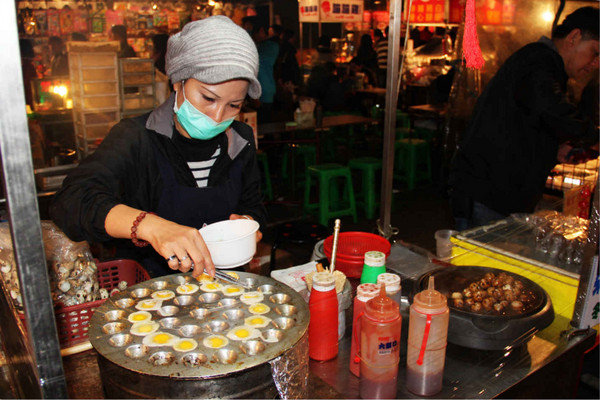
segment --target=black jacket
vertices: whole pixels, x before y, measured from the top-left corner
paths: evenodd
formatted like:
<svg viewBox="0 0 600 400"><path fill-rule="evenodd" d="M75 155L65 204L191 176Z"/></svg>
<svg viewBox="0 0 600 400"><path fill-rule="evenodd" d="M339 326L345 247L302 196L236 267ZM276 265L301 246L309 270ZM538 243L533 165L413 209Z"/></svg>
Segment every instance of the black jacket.
<svg viewBox="0 0 600 400"><path fill-rule="evenodd" d="M597 130L589 120L584 120L577 114L576 107L566 100L567 76L562 59L550 39L543 37L540 41L526 45L511 56L499 70L486 87L476 104L470 124L455 156L450 176L450 185L453 189L453 196L460 199L469 198L505 215L517 212L532 212L541 197L547 176L557 161L558 145L570 139L579 138L597 139Z"/></svg>
<svg viewBox="0 0 600 400"><path fill-rule="evenodd" d="M107 213L118 204L123 204L146 211L152 211L157 208L163 188L162 180L155 157L153 145L166 156L172 165L179 183L195 187L196 182L186 162L171 140L174 128L173 117L174 94L165 103L151 113L131 119L124 119L114 126L96 151L81 162L79 166L69 174L51 204L50 213L52 219L73 241L104 242L114 239L106 233L104 226ZM260 176L257 164L253 133L250 127L235 120L227 132L227 151L222 151L211 171L208 182L209 186L221 185L228 177L228 167L234 158L242 158L244 166L242 195L236 213L252 216L264 229L266 222L266 212L260 195Z"/></svg>

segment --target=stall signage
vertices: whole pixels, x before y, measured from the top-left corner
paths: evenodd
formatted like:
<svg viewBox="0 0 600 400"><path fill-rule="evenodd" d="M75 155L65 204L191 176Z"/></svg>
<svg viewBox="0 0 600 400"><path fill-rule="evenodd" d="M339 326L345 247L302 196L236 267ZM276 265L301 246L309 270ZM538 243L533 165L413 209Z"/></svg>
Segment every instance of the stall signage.
<svg viewBox="0 0 600 400"><path fill-rule="evenodd" d="M319 6L320 0L299 0L299 22L319 22Z"/></svg>
<svg viewBox="0 0 600 400"><path fill-rule="evenodd" d="M585 298L585 301L579 328L595 327L597 329L600 322L600 278L598 274L598 257L596 254L592 261L592 267L590 273L588 288Z"/></svg>
<svg viewBox="0 0 600 400"><path fill-rule="evenodd" d="M498 25L502 24L502 11L503 5L501 0L485 0L483 1L477 2L477 23L484 25Z"/></svg>
<svg viewBox="0 0 600 400"><path fill-rule="evenodd" d="M410 22L419 24L424 23L444 23L445 13L445 0L413 0L411 9L410 10Z"/></svg>
<svg viewBox="0 0 600 400"><path fill-rule="evenodd" d="M363 0L321 0L320 5L320 17L321 22L361 22L363 19Z"/></svg>
<svg viewBox="0 0 600 400"><path fill-rule="evenodd" d="M449 17L448 22L452 24L460 24L462 21L464 12L465 4L465 0L450 0L449 5Z"/></svg>

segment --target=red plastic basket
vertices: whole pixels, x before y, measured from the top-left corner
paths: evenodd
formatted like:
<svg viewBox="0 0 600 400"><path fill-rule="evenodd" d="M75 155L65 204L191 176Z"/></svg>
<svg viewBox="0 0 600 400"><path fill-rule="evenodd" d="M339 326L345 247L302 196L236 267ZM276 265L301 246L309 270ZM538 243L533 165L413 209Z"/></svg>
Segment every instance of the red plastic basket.
<svg viewBox="0 0 600 400"><path fill-rule="evenodd" d="M369 251L379 251L384 253L388 257L391 251L391 245L388 240L378 235L365 232L344 232L339 234L338 239L336 262L336 268L349 277L357 278L361 276L364 262L364 254ZM333 236L329 236L323 243L323 250L328 259L331 260L331 256L333 244Z"/></svg>
<svg viewBox="0 0 600 400"><path fill-rule="evenodd" d="M84 341L88 339L88 333L89 323L93 313L106 299L102 299L73 306L55 307L55 315L59 340L62 348L67 348ZM142 266L134 260L121 259L102 262L97 263L98 282L100 287L108 290L109 292L117 286L119 282L126 281L129 286L148 280L150 276ZM25 318L24 314L18 314L24 324L25 324Z"/></svg>

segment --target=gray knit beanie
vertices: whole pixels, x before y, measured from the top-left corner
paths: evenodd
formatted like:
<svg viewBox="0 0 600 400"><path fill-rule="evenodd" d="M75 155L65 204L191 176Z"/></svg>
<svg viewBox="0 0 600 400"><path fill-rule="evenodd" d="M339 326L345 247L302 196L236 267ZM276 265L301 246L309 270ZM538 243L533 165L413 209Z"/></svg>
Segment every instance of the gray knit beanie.
<svg viewBox="0 0 600 400"><path fill-rule="evenodd" d="M261 86L257 79L259 64L258 54L256 46L247 32L226 16L213 16L205 19L191 22L185 25L182 31L170 37L168 41L166 60L166 71L172 83L178 82L189 78L193 78L208 84L215 84L235 79L245 79L250 82L248 95L257 100L261 94Z"/></svg>

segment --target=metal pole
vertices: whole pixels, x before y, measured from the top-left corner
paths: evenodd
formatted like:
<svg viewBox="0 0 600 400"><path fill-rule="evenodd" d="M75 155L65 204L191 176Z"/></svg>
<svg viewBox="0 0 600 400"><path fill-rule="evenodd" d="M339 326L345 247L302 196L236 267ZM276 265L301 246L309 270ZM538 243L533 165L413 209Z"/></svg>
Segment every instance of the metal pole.
<svg viewBox="0 0 600 400"><path fill-rule="evenodd" d="M396 114L398 94L399 67L400 55L400 38L402 6L402 0L390 0L388 44L387 77L387 87L385 101L384 135L383 144L382 176L380 214L380 218L378 221L378 229L381 235L387 238L392 237L391 216L394 160L395 126L396 126Z"/></svg>
<svg viewBox="0 0 600 400"><path fill-rule="evenodd" d="M34 376L21 376L17 373L11 375L20 377L13 382L25 397L52 398L67 398L67 392L46 265L34 179L32 157L27 123L16 19L15 2L5 0L0 7L0 46L3 50L3 56L0 60L0 86L3 90L0 100L0 156L4 178L4 187L7 200L15 260L18 272L27 325L29 347L25 342L25 349L6 349L11 366L17 368L25 362L30 364L30 370ZM11 334L11 328L4 325L8 322L3 321L2 331L6 330ZM26 360L18 359L24 353L28 355ZM38 388L30 384L37 381Z"/></svg>

